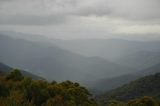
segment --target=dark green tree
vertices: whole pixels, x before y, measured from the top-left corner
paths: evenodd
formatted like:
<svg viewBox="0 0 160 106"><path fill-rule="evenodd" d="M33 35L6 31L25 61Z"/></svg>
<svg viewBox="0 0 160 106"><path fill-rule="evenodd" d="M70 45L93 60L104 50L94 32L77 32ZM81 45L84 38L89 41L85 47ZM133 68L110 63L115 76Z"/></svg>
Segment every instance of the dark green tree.
<svg viewBox="0 0 160 106"><path fill-rule="evenodd" d="M21 81L24 77L23 76L20 71L21 70L15 69L11 71L6 77L7 81L8 80Z"/></svg>

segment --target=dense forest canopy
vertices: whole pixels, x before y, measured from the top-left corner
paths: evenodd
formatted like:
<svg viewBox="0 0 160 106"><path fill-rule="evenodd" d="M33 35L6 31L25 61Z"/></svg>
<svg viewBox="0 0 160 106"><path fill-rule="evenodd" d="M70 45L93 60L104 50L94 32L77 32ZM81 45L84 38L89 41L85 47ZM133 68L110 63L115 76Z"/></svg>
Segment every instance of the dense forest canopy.
<svg viewBox="0 0 160 106"><path fill-rule="evenodd" d="M12 72L5 76L0 75L0 98L1 106L97 106L97 104L89 92L85 87L83 87L78 83L74 83L70 81L66 81L59 83L55 82L57 81L48 82L44 80L34 80L28 77L24 77L19 70L16 69L12 71Z"/></svg>
<svg viewBox="0 0 160 106"><path fill-rule="evenodd" d="M117 101L113 100L114 101L109 101L108 106L160 106L160 101L157 100L152 98L153 97L145 96L144 97L133 99L126 102Z"/></svg>
<svg viewBox="0 0 160 106"><path fill-rule="evenodd" d="M97 96L98 101L104 105L104 106L108 104L117 104L119 105L112 105L115 106L119 106L120 102L117 102L117 101L121 101L127 105L125 106L160 106L155 104L159 103L160 97L160 88L160 73L156 73L156 74L146 76L131 82L115 89L108 91L103 94L99 96ZM148 103L153 102L152 105L147 105ZM141 102L145 102L144 105L142 105L143 103ZM121 105L124 106L126 105ZM115 101L116 99L116 102ZM111 100L111 103L110 102Z"/></svg>
<svg viewBox="0 0 160 106"><path fill-rule="evenodd" d="M153 86L156 81L157 83L157 87L159 86L158 81L160 77L160 74L158 73L154 75L147 76L145 77L125 85L121 87L114 90L112 90L95 99L89 92L86 88L82 86L78 83L75 83L70 81L66 81L59 83L55 81L49 82L45 80L33 80L33 79L29 77L25 77L22 75L20 70L16 69L13 69L8 75L0 75L0 100L1 106L160 106L160 102L158 98L158 90L159 89L154 86ZM142 88L142 86L146 86L146 89ZM153 88L149 87L151 84ZM139 96L138 96L134 94L139 94ZM139 93L134 93L134 92L138 92ZM150 96L145 96L145 95L149 95ZM127 97L125 96L128 95Z"/></svg>

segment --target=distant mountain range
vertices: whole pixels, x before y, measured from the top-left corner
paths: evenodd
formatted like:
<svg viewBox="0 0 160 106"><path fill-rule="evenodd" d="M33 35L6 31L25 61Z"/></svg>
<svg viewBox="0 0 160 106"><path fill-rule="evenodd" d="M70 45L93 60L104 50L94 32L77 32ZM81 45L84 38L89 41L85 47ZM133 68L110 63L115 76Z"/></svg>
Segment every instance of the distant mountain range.
<svg viewBox="0 0 160 106"><path fill-rule="evenodd" d="M146 76L139 79L131 82L120 87L113 90L107 92L97 97L97 99L105 105L109 100L113 100L124 101L136 98L145 96L149 96L160 99L160 82L159 84L160 80L160 73L156 73L158 74L150 75Z"/></svg>
<svg viewBox="0 0 160 106"><path fill-rule="evenodd" d="M66 40L48 39L43 36L39 36L20 33L11 32L7 32L4 34L0 34L0 61L11 66L23 69L35 74L43 77L49 80L56 80L60 81L65 80L70 80L79 81L91 88L91 89L103 91L109 90L120 86L143 76L151 74L159 71L160 57L160 41L150 41L146 42L138 41L133 41L118 39L88 39Z"/></svg>
<svg viewBox="0 0 160 106"><path fill-rule="evenodd" d="M0 74L2 75L6 75L10 73L10 72L14 69L2 63L0 63ZM41 77L33 74L26 71L21 70L21 72L24 76L29 77L31 77L33 79L45 79Z"/></svg>
<svg viewBox="0 0 160 106"><path fill-rule="evenodd" d="M1 49L0 56L0 60L4 63L10 65L10 66L20 68L41 76L49 80L59 80L57 81L68 80L83 81L100 79L101 78L107 78L121 75L135 71L134 69L116 64L102 58L96 57L88 57L79 55L71 52L67 50L62 49L55 45L49 43L39 42L35 42L27 40L10 37L2 34L0 34L0 51Z"/></svg>
<svg viewBox="0 0 160 106"><path fill-rule="evenodd" d="M0 31L1 34L3 35L7 35L12 37L19 38L31 41L44 42L50 42L50 44L56 45L63 49L69 50L70 51L74 53L86 56L97 56L108 60L115 61L115 62L118 60L128 56L133 56L139 53L147 52L147 53L154 52L160 52L160 41L137 41L118 39L81 39L65 40L61 40L49 38L45 37L41 35L35 35L23 33L11 31ZM146 53L144 54L148 55Z"/></svg>
<svg viewBox="0 0 160 106"><path fill-rule="evenodd" d="M87 83L86 86L87 84L90 88L95 89L99 91L104 91L102 92L107 91L108 91L112 89L114 89L120 86L122 86L122 85L130 82L144 76L157 73L158 72L160 72L160 63L158 64L157 64L149 68L143 69L145 70L140 70L140 71L128 74L122 75L117 77L109 78L98 80L92 81Z"/></svg>
<svg viewBox="0 0 160 106"><path fill-rule="evenodd" d="M76 53L87 56L98 56L102 58L104 58L108 60L115 61L116 63L117 59L122 58L129 55L139 52L143 51L154 52L160 52L160 41L133 41L129 40L115 39L78 39L76 40L55 40L54 43L58 45L58 46L67 50L69 50Z"/></svg>
<svg viewBox="0 0 160 106"><path fill-rule="evenodd" d="M160 62L160 52L143 51L142 51L138 51L140 52L133 53L120 58L116 60L116 63L118 63L125 66L131 67L136 69L141 70L151 67L154 65L159 64Z"/></svg>

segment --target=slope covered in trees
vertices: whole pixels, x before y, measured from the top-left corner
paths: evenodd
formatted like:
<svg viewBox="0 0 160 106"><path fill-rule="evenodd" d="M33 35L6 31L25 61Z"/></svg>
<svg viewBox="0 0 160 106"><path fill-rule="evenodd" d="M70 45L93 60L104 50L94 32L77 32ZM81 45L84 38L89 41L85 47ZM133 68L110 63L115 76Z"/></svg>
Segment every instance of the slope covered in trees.
<svg viewBox="0 0 160 106"><path fill-rule="evenodd" d="M154 98L148 96L144 96L144 97L133 99L129 100L125 102L112 100L111 102L110 100L107 106L160 106L160 101Z"/></svg>
<svg viewBox="0 0 160 106"><path fill-rule="evenodd" d="M143 70L141 70L137 72L132 73L119 76L110 78L105 78L100 80L92 81L88 83L87 83L89 87L90 88L95 89L101 91L108 91L112 89L114 89L123 85L124 84L128 83L137 79L143 77L147 75L154 74L160 72L160 63L158 64L157 64L148 68L147 68Z"/></svg>
<svg viewBox="0 0 160 106"><path fill-rule="evenodd" d="M104 104L109 103L107 102L111 100L126 101L132 99L133 99L145 96L150 96L155 98L160 99L160 82L159 84L160 80L160 73L157 73L157 74L146 76L137 80L134 81L128 84L123 85L123 86L107 92L99 96L98 97L98 98L102 104Z"/></svg>
<svg viewBox="0 0 160 106"><path fill-rule="evenodd" d="M91 95L86 88L81 86L77 83L74 83L70 81L66 81L64 82L58 83L54 81L52 82L48 82L44 80L32 80L32 79L28 77L24 77L20 72L19 70L14 70L6 76L0 76L0 100L1 106L97 106L96 102L95 101L91 96Z"/></svg>

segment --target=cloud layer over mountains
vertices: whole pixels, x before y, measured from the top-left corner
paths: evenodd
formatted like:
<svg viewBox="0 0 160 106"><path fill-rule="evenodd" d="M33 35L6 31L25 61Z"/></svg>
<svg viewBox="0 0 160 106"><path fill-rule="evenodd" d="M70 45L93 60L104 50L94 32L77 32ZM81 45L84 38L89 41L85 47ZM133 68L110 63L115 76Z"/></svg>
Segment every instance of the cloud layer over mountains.
<svg viewBox="0 0 160 106"><path fill-rule="evenodd" d="M147 0L149 1L143 0L0 0L0 30L11 30L21 32L27 32L35 34L42 34L50 36L48 37L63 38L86 38L90 37L97 38L104 38L116 36L121 36L118 34L138 34L136 35L143 34L160 34L160 0Z"/></svg>

